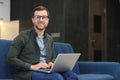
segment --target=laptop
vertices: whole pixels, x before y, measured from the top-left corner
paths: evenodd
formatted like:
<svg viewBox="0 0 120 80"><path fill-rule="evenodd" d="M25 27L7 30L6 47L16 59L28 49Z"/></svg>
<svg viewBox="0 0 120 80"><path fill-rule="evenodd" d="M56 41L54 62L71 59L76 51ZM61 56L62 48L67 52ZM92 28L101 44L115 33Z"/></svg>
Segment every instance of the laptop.
<svg viewBox="0 0 120 80"><path fill-rule="evenodd" d="M39 71L48 73L55 72L64 72L68 70L72 70L74 66L81 54L79 53L69 53L71 54L67 53L68 54L64 53L59 53L61 54L58 54L57 58L56 58L53 66L49 69L40 69L36 71Z"/></svg>

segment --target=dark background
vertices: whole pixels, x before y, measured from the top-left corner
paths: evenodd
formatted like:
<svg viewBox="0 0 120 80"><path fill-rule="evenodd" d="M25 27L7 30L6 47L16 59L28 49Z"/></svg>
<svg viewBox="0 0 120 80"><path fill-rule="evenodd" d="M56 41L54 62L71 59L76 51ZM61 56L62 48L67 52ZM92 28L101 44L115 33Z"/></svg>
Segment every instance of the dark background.
<svg viewBox="0 0 120 80"><path fill-rule="evenodd" d="M87 56L88 52L88 14L89 7L88 6L88 0L11 0L11 20L20 20L20 32L23 30L25 30L31 27L33 27L31 21L31 15L33 8L39 5L43 5L47 7L50 11L51 14L50 21L49 25L47 29L48 33L60 33L60 37L54 37L54 40L57 41L62 42L66 42L70 43L75 51L76 52L80 52L82 53L82 57L81 55L80 60L84 60L84 61L88 60ZM120 63L120 30L120 4L119 0L106 0L107 2L107 41L107 61L119 61Z"/></svg>

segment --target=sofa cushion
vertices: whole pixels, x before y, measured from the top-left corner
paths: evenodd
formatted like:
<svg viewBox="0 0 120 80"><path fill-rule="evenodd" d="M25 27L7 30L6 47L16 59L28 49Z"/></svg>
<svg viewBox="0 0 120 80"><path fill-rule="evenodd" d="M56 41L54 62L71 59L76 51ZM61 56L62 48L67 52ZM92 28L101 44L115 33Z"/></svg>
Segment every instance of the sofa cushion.
<svg viewBox="0 0 120 80"><path fill-rule="evenodd" d="M80 74L82 75L78 75L79 80L115 80L113 76L106 74Z"/></svg>

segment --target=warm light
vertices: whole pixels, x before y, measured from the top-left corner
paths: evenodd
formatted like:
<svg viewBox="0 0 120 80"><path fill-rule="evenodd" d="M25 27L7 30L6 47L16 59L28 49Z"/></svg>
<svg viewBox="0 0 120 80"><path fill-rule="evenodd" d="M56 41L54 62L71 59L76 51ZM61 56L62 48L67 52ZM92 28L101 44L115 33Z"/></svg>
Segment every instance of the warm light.
<svg viewBox="0 0 120 80"><path fill-rule="evenodd" d="M13 40L19 33L19 20L12 21L8 21L0 20L0 39Z"/></svg>
<svg viewBox="0 0 120 80"><path fill-rule="evenodd" d="M3 21L0 20L0 40L1 38L1 26L3 25Z"/></svg>
<svg viewBox="0 0 120 80"><path fill-rule="evenodd" d="M0 27L3 25L3 21L1 19L0 22Z"/></svg>

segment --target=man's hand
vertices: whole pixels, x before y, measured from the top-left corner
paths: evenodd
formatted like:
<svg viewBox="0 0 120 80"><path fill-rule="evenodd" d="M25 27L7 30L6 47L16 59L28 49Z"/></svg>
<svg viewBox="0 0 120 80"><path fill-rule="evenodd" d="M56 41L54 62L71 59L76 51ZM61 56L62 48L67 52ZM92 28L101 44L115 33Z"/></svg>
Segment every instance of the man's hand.
<svg viewBox="0 0 120 80"><path fill-rule="evenodd" d="M54 64L55 63L50 62L48 64L50 69Z"/></svg>
<svg viewBox="0 0 120 80"><path fill-rule="evenodd" d="M47 63L43 62L39 62L38 64L32 65L31 65L30 69L33 70L37 70L41 68L45 69L50 67Z"/></svg>

